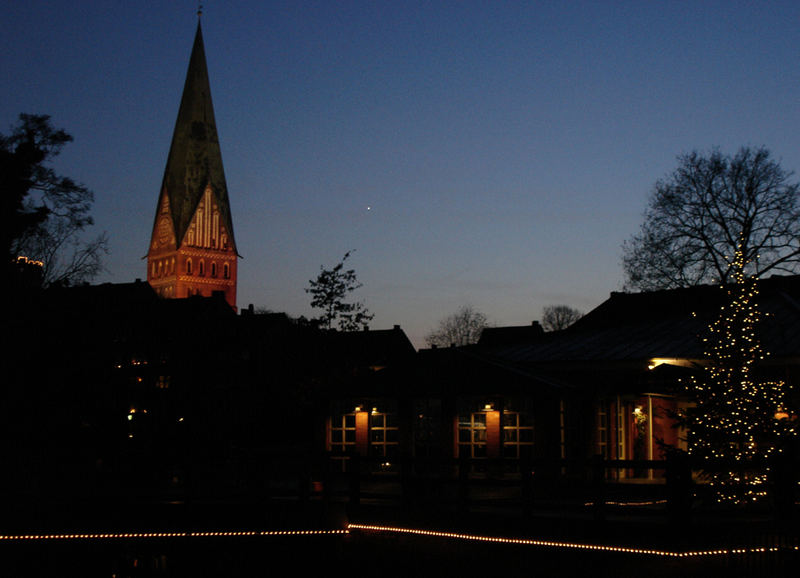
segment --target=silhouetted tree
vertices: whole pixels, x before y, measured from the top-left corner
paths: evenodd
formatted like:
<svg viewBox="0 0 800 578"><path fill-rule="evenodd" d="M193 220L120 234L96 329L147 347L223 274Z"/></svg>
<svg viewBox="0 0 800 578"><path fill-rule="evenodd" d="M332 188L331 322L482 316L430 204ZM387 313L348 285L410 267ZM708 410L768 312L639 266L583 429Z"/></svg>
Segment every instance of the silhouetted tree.
<svg viewBox="0 0 800 578"><path fill-rule="evenodd" d="M375 317L359 302L346 302L347 296L362 285L357 279L354 269L344 270L344 264L353 251L348 251L340 262L331 269L327 270L322 267L320 273L315 280L309 280L309 287L304 290L312 295L311 307L323 311L319 318L320 326L326 329L332 329L336 327L343 331L352 331L368 328L368 324Z"/></svg>
<svg viewBox="0 0 800 578"><path fill-rule="evenodd" d="M583 316L582 312L566 305L555 305L543 307L541 325L545 331L555 331L565 329L574 323Z"/></svg>
<svg viewBox="0 0 800 578"><path fill-rule="evenodd" d="M455 312L441 320L436 328L424 338L430 347L447 347L452 345L459 346L476 343L480 337L482 331L487 325L487 319L485 315L468 305L464 305Z"/></svg>
<svg viewBox="0 0 800 578"><path fill-rule="evenodd" d="M102 270L102 256L108 252L106 233L86 242L80 234L94 223L89 212L94 199L91 191L68 177L57 175L49 164L65 144L73 140L64 130L53 128L49 116L21 114L18 123L8 136L0 134L0 186L2 194L2 221L3 248L8 274L15 275L28 268L13 264L21 257L42 269L41 279L44 285L61 284L72 284L92 279Z"/></svg>
<svg viewBox="0 0 800 578"><path fill-rule="evenodd" d="M742 148L731 157L714 149L708 156L695 152L679 156L677 169L664 179L657 182L647 208L641 230L623 245L623 262L627 288L649 290L681 287L707 283L727 283L733 280L733 271L729 260L739 244L748 266L748 274L762 275L770 271L795 272L800 264L800 205L798 201L799 184L789 181L794 174L781 168L765 148Z"/></svg>

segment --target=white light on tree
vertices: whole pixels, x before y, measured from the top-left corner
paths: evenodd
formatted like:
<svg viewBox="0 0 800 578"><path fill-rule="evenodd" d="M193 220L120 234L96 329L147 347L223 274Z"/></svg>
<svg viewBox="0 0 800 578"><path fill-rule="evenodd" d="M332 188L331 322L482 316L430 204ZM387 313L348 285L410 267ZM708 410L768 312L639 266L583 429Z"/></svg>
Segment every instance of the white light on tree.
<svg viewBox="0 0 800 578"><path fill-rule="evenodd" d="M756 502L765 496L769 457L781 448L783 439L796 433L791 419L777 419L785 409L785 386L783 382L757 381L751 376L754 365L766 356L757 337L757 330L762 317L757 301L758 291L758 278L745 275L746 263L741 250L737 250L733 263L734 283L728 287L728 297L717 318L708 328L708 336L704 339L708 363L701 377L691 381L690 388L697 405L686 415L690 432L688 453L710 464L704 472L719 502L740 504ZM715 460L728 466L721 469L712 465Z"/></svg>

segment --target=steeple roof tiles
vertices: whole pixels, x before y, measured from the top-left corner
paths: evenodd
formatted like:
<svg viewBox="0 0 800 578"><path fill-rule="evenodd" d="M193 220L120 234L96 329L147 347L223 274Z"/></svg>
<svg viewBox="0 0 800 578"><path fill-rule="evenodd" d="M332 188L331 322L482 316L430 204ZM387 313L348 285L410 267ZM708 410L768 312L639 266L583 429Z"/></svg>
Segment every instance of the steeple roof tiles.
<svg viewBox="0 0 800 578"><path fill-rule="evenodd" d="M210 186L219 208L222 220L235 251L235 243L228 194L214 114L200 21L197 28L162 185L161 195L168 195L176 239L179 245L190 225L193 216L207 186Z"/></svg>

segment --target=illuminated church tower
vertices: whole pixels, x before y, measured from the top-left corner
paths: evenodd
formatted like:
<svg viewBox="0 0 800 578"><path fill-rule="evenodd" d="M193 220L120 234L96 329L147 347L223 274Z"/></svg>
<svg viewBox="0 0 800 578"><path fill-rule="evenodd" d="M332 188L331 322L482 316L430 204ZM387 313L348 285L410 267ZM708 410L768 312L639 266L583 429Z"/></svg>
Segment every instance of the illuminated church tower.
<svg viewBox="0 0 800 578"><path fill-rule="evenodd" d="M230 306L236 308L237 254L228 195L213 109L200 24L199 20L160 193L147 259L148 263L147 280L157 293L164 298L183 298L194 295L210 296L213 292L223 292Z"/></svg>

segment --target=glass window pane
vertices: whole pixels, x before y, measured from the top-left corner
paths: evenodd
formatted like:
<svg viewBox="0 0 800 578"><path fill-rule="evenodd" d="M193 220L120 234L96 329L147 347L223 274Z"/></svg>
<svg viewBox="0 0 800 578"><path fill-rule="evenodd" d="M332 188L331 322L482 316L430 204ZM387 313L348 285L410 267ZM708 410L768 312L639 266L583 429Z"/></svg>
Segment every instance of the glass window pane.
<svg viewBox="0 0 800 578"><path fill-rule="evenodd" d="M529 445L523 445L521 446L517 446L519 451L518 457L521 459L530 459L532 456L532 452L533 446Z"/></svg>

